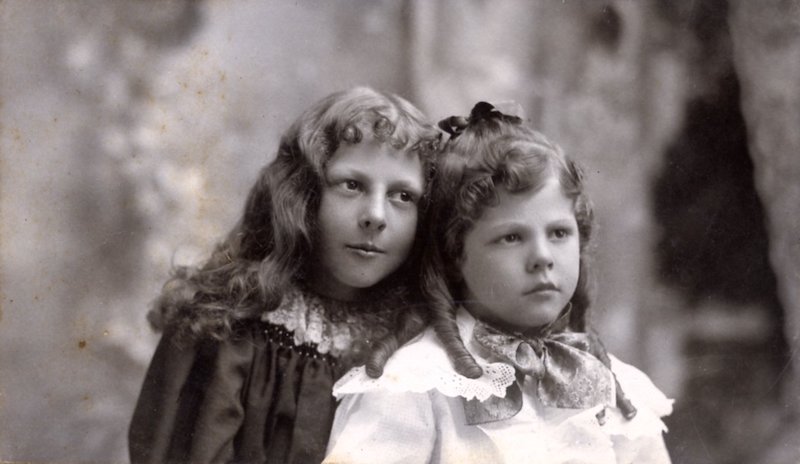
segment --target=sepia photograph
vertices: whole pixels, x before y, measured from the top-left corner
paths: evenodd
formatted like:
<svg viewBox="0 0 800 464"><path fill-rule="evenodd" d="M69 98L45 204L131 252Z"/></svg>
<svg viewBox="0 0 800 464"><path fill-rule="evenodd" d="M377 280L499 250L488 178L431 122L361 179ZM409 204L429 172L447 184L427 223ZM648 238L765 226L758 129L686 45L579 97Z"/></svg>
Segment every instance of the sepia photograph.
<svg viewBox="0 0 800 464"><path fill-rule="evenodd" d="M297 463L800 464L800 47L800 0L0 0L0 463Z"/></svg>

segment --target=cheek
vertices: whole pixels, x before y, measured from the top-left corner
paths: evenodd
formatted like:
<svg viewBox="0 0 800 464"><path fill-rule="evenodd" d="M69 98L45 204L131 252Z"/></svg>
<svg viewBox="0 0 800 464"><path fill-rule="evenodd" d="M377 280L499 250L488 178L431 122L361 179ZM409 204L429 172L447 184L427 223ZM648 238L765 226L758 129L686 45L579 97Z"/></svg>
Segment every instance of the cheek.
<svg viewBox="0 0 800 464"><path fill-rule="evenodd" d="M566 267L565 272L567 275L565 276L572 285L576 285L579 278L580 270L580 254L579 250L575 250L571 253L570 253L566 261Z"/></svg>
<svg viewBox="0 0 800 464"><path fill-rule="evenodd" d="M317 215L317 240L323 244L329 242L337 236L341 234L341 222L343 217L342 210L337 215L337 208L331 204L330 198L323 194Z"/></svg>
<svg viewBox="0 0 800 464"><path fill-rule="evenodd" d="M464 256L459 260L458 270L464 282L469 289L476 293L481 293L482 289L493 274L486 268L486 264L482 259L480 254L470 256L465 252Z"/></svg>
<svg viewBox="0 0 800 464"><path fill-rule="evenodd" d="M405 244L412 245L416 236L418 221L418 214L416 210L405 212L397 216L398 225L397 229L399 235L398 240Z"/></svg>
<svg viewBox="0 0 800 464"><path fill-rule="evenodd" d="M464 280L475 280L475 276L476 270L481 268L483 255L469 233L467 233L463 239L463 246L460 257L457 259L456 270L459 271Z"/></svg>

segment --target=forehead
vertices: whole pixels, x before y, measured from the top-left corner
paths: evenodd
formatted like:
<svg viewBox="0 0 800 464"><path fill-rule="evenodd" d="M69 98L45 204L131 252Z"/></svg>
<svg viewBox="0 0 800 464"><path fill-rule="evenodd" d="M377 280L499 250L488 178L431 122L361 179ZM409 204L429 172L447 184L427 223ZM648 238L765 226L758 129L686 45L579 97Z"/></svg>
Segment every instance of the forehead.
<svg viewBox="0 0 800 464"><path fill-rule="evenodd" d="M574 212L573 201L564 193L560 183L556 177L550 176L539 190L529 189L519 192L510 192L504 188L498 189L498 204L485 208L475 226L485 225L490 226L510 222L521 222L525 223L546 222L574 219Z"/></svg>
<svg viewBox="0 0 800 464"><path fill-rule="evenodd" d="M402 149L393 148L390 143L381 143L373 139L368 139L355 144L342 143L325 165L326 174L356 174L397 180L419 185L423 185L423 165L418 155L414 152Z"/></svg>

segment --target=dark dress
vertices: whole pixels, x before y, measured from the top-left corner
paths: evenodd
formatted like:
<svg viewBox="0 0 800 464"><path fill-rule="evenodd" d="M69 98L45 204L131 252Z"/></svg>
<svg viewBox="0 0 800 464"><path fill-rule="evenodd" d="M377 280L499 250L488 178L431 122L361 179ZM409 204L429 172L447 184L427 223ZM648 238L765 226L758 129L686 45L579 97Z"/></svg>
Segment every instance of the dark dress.
<svg viewBox="0 0 800 464"><path fill-rule="evenodd" d="M336 405L331 393L334 382L354 364L361 361L369 340L384 336L391 328L391 315L406 303L401 292L360 305L333 303L304 291L294 291L294 298L286 298L272 317L267 312L261 320L247 321L237 335L224 341L205 340L177 343L175 327L169 327L165 330L146 375L129 431L129 449L132 463L213 462L320 463L324 457Z"/></svg>

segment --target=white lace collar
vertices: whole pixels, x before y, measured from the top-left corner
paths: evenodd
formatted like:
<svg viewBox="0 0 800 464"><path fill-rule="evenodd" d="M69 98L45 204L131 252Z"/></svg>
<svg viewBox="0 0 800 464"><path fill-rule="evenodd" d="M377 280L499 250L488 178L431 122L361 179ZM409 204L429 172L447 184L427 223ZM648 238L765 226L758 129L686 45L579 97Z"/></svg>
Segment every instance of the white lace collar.
<svg viewBox="0 0 800 464"><path fill-rule="evenodd" d="M492 396L504 397L508 386L516 380L514 367L504 363L491 363L475 353L472 354L484 372L482 376L476 379L471 379L458 374L453 368L444 348L431 327L420 336L403 347L390 357L380 378L373 379L367 376L363 366L352 369L334 385L333 394L338 398L344 395L380 390L395 392L426 392L434 389L449 397L461 397L483 401ZM462 340L470 341L476 320L462 308L457 313L457 323Z"/></svg>
<svg viewBox="0 0 800 464"><path fill-rule="evenodd" d="M396 295L389 295L389 301L379 301L371 306L363 304L353 304L351 308L342 309L347 303L327 301L320 297L309 292L294 287L287 291L278 307L274 310L263 314L261 320L271 324L283 327L293 334L293 341L296 346L313 344L318 352L336 357L353 354L354 351L361 351L373 341L387 335L390 321L389 313L397 309L392 307L401 303L401 291ZM333 305L340 308L327 307Z"/></svg>

